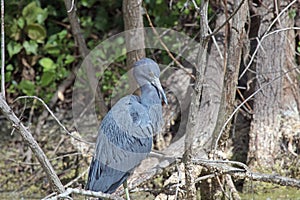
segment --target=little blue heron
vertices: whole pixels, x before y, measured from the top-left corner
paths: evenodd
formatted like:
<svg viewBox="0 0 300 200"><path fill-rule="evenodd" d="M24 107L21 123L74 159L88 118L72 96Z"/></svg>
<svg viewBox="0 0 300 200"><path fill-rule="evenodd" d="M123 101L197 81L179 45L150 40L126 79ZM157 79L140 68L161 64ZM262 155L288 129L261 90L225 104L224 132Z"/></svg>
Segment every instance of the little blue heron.
<svg viewBox="0 0 300 200"><path fill-rule="evenodd" d="M162 100L167 104L166 96L159 80L160 70L158 64L149 58L143 58L135 63L133 67L133 74L141 90L141 96L129 95L122 98L114 105L104 118L99 128L95 151L90 167L86 189L94 191L100 191L106 193L113 193L122 183L125 189L127 200L129 196L127 185L127 179L133 171L150 152L152 147L152 139L154 134L159 132L163 124L162 111Z"/></svg>

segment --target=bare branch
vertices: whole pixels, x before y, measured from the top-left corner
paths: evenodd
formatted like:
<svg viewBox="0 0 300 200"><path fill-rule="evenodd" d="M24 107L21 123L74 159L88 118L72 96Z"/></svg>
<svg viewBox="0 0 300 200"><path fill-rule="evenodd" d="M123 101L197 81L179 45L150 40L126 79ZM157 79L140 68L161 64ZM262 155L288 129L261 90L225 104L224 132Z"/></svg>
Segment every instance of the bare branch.
<svg viewBox="0 0 300 200"><path fill-rule="evenodd" d="M95 197L108 198L106 199L117 200L124 200L123 198L113 195L100 192L97 192L86 190L75 188L66 188L68 189L64 192L54 197L52 197L44 200L57 200L63 198L70 198L69 195L73 193L73 194L77 194L85 196Z"/></svg>
<svg viewBox="0 0 300 200"><path fill-rule="evenodd" d="M61 193L65 191L64 187L63 186L53 168L51 164L41 148L36 141L29 130L24 125L9 106L2 95L0 95L0 109L8 120L12 123L12 126L18 131L34 153L41 165L47 176L51 186L52 186L54 191Z"/></svg>
<svg viewBox="0 0 300 200"><path fill-rule="evenodd" d="M242 1L238 6L233 12L226 20L224 23L211 33L208 35L206 36L209 37L214 36L216 34L230 21L239 10L242 6L243 5L245 0L242 0Z"/></svg>
<svg viewBox="0 0 300 200"><path fill-rule="evenodd" d="M50 109L54 107L56 103L59 99L60 96L63 96L64 93L67 88L74 82L75 78L76 78L75 73L71 72L69 76L59 85L57 90L51 99L49 103L49 107ZM45 121L48 116L48 114L47 110L44 110L40 116L38 118L38 122L35 129L35 133L38 135L40 134L42 126L43 125ZM72 128L74 126L73 124Z"/></svg>
<svg viewBox="0 0 300 200"><path fill-rule="evenodd" d="M269 174L265 174L250 172L246 173L234 173L233 176L237 178L249 178L250 180L264 182L272 183L277 184L283 186L289 186L293 187L300 188L300 180L295 179L282 176Z"/></svg>
<svg viewBox="0 0 300 200"><path fill-rule="evenodd" d="M263 35L263 36L260 40L257 38L256 38L258 43L254 52L251 56L251 58L248 64L245 68L244 70L239 77L239 81L241 79L246 72L250 67L253 62L254 59L258 51L258 50L261 46L262 41L267 37L271 35L282 31L293 30L300 30L300 28L298 27L289 27L281 29L280 29L273 31L269 33L265 33L265 35Z"/></svg>
<svg viewBox="0 0 300 200"><path fill-rule="evenodd" d="M279 18L285 11L295 3L299 0L295 0L293 1L282 10L272 22L268 28L267 29L267 30L264 34L260 40L260 44L259 42L248 64L244 70L239 77L240 80L246 72L248 70L252 63L257 53L261 43L269 34L268 33L269 31Z"/></svg>
<svg viewBox="0 0 300 200"><path fill-rule="evenodd" d="M165 44L160 37L158 33L153 25L152 21L151 21L150 17L147 12L145 8L145 13L150 26L152 29L154 33L157 37L160 43L166 51L171 59L175 62L177 66L181 69L192 78L193 78L195 81L196 77L185 69L185 68L173 55Z"/></svg>
<svg viewBox="0 0 300 200"><path fill-rule="evenodd" d="M59 120L54 114L51 110L43 100L36 96L21 96L15 99L15 101L16 101L20 99L23 99L32 98L37 100L41 102L43 105L48 111L55 120L63 129L67 134L68 135L76 140L77 140L84 143L91 145L94 145L94 143L91 143L81 139L81 138L75 136L67 130L67 129Z"/></svg>
<svg viewBox="0 0 300 200"><path fill-rule="evenodd" d="M89 168L87 168L87 169L74 179L70 181L70 182L63 186L66 188L70 186L75 182L77 181L85 175L89 170ZM42 199L43 200L45 200L55 196L56 194L57 193L52 193Z"/></svg>
<svg viewBox="0 0 300 200"><path fill-rule="evenodd" d="M300 188L300 180L295 179L277 175L252 172L244 163L242 163L235 161L214 160L198 159L194 159L193 162L207 168L210 172L214 172L218 175L230 174L231 175L237 178L249 178L250 180L257 181L272 183L284 186L289 186L293 187ZM212 174L205 177L196 179L198 181L213 177ZM243 169L230 166L228 164L238 165L240 166L244 166Z"/></svg>

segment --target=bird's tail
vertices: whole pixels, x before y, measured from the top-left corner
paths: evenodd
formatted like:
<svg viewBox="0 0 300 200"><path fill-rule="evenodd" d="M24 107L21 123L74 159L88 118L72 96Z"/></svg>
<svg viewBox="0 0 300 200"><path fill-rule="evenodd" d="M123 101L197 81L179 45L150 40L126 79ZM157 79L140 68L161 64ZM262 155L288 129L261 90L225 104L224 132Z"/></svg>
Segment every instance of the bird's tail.
<svg viewBox="0 0 300 200"><path fill-rule="evenodd" d="M130 173L131 172L125 172L115 169L103 164L103 163L94 158L93 159L90 166L90 168L87 183L85 187L86 190L96 191L97 192L99 191L110 194L116 191L117 188L129 177Z"/></svg>

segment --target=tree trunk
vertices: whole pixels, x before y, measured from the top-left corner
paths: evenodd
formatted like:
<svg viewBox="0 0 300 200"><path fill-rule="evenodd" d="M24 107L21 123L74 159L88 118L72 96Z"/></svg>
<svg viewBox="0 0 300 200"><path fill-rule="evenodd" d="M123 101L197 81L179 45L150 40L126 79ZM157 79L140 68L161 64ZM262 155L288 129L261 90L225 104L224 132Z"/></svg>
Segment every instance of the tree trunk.
<svg viewBox="0 0 300 200"><path fill-rule="evenodd" d="M283 67L287 64L286 59L286 49L284 48L288 42L286 38L287 33L283 31L267 36L261 43L257 53L256 70L256 82L255 89L257 90L264 86L266 86L255 96L254 105L254 111L253 118L250 129L250 141L248 159L252 166L260 166L263 168L271 167L275 164L276 156L280 150L280 139L281 135L279 131L281 118L281 109L283 104L282 100L283 88L283 79L279 77L283 75ZM270 29L269 27L280 12L284 8L283 4L288 5L280 1L267 0L262 3L264 4L258 4L257 12L256 14L260 16L260 25L258 33L259 38L263 38L263 35L273 30L283 28L281 25L286 25L286 19L288 19L288 14L286 11Z"/></svg>
<svg viewBox="0 0 300 200"><path fill-rule="evenodd" d="M123 0L123 16L126 34L125 36L126 38L127 60L127 67L130 68L132 67L133 63L142 58L145 57L145 53L144 36L142 11L141 5L142 1L134 0Z"/></svg>
<svg viewBox="0 0 300 200"><path fill-rule="evenodd" d="M212 136L216 121L216 117L215 113L218 112L220 92L218 92L218 81L222 75L222 70L219 70L218 66L212 65L208 66L207 61L207 56L208 38L205 37L209 31L207 17L208 1L203 1L202 4L200 13L201 17L200 23L201 31L201 38L197 63L196 66L196 78L194 92L192 97L186 131L184 160L186 180L186 188L185 199L196 199L195 175L200 172L195 172L195 168L192 163L192 159L195 158L207 157L207 153L211 148Z"/></svg>
<svg viewBox="0 0 300 200"><path fill-rule="evenodd" d="M244 45L247 38L245 29L245 25L247 21L248 13L248 2L245 0L235 0L232 2L230 1L234 6L230 13L234 10L238 9L237 13L233 17L231 22L226 29L229 31L224 30L225 45L222 49L226 48L224 55L224 70L225 70L223 86L222 95L216 128L215 127L214 134L215 136L219 136L219 134L222 134L224 138L228 138L229 134L229 128L225 130L225 134L221 132L223 126L230 115L233 111L235 104L235 99L238 80L238 76L242 58L242 54ZM226 13L222 16L224 22L229 16L225 17Z"/></svg>

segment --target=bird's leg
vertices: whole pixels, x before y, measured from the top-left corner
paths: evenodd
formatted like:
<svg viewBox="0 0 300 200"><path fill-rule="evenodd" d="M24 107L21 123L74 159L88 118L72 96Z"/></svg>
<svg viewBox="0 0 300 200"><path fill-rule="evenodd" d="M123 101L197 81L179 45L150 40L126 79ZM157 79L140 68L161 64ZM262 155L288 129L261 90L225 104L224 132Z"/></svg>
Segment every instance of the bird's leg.
<svg viewBox="0 0 300 200"><path fill-rule="evenodd" d="M130 200L130 198L129 193L127 180L126 179L123 183L123 185L125 192L126 196L126 200Z"/></svg>

